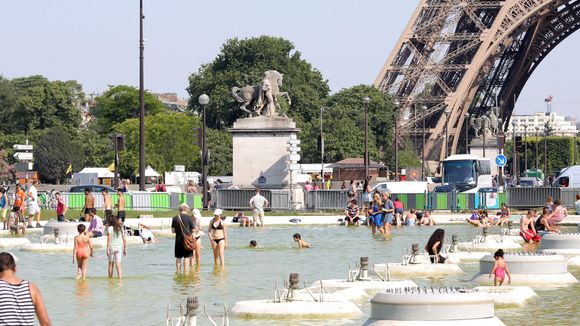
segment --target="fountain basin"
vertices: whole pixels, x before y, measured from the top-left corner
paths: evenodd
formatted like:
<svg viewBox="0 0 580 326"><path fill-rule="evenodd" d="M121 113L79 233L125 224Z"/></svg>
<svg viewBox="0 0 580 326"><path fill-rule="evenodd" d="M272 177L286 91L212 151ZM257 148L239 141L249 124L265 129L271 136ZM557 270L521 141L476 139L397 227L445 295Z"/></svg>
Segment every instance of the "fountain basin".
<svg viewBox="0 0 580 326"><path fill-rule="evenodd" d="M23 237L16 237L12 238L6 237L8 238L0 238L0 248L17 248L30 243L30 239Z"/></svg>
<svg viewBox="0 0 580 326"><path fill-rule="evenodd" d="M338 279L331 279L329 280L322 280L322 284L325 289L336 289L353 288L360 289L366 291L378 291L392 289L402 289L410 287L417 287L416 283L410 280L400 280L384 281L378 280L360 281L356 281L350 282L346 280ZM311 288L320 287L320 281L312 283Z"/></svg>
<svg viewBox="0 0 580 326"><path fill-rule="evenodd" d="M448 275L462 274L463 270L456 264L451 263L447 264L438 264L426 263L412 264L392 263L388 263L388 273L395 276L418 277L424 277ZM387 264L375 264L374 266L375 270L383 276L387 274Z"/></svg>
<svg viewBox="0 0 580 326"><path fill-rule="evenodd" d="M356 316L363 313L353 302L315 302L309 301L274 302L271 300L253 300L251 301L242 301L236 302L230 310L230 315L241 318L251 318L276 319L281 318L286 319L290 318L299 319L307 318L328 317L336 318Z"/></svg>
<svg viewBox="0 0 580 326"><path fill-rule="evenodd" d="M511 306L515 305L518 306L524 306L527 300L529 300L537 295L535 291L529 287L525 286L503 286L499 287L491 286L480 286L473 289L477 291L489 293L493 300L496 305Z"/></svg>

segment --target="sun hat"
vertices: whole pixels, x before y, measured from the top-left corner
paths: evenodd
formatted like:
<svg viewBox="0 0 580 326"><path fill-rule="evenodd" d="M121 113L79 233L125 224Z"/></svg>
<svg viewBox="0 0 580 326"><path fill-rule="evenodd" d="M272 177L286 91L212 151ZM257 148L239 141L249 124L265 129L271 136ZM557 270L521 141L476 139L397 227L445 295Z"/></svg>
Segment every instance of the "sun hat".
<svg viewBox="0 0 580 326"><path fill-rule="evenodd" d="M192 211L192 215L197 219L201 219L202 216L201 215L200 211L197 209L193 209Z"/></svg>
<svg viewBox="0 0 580 326"><path fill-rule="evenodd" d="M223 212L222 210L218 208L218 210L217 208L214 212L214 216L219 215L217 216L221 216Z"/></svg>

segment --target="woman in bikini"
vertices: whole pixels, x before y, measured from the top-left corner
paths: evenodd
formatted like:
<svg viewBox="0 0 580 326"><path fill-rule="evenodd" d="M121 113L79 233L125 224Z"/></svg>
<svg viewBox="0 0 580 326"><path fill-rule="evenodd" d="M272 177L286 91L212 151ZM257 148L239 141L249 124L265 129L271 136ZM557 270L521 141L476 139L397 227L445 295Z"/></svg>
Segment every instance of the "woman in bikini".
<svg viewBox="0 0 580 326"><path fill-rule="evenodd" d="M76 257L78 267L76 279L86 279L87 270L89 257L93 257L93 251L92 244L90 239L85 233L85 228L86 228L84 224L78 224L77 230L79 234L74 238L73 257L73 265Z"/></svg>
<svg viewBox="0 0 580 326"><path fill-rule="evenodd" d="M221 209L216 209L214 213L214 218L210 221L208 229L208 235L213 250L214 258L214 264L217 265L225 266L225 257L224 252L227 247L227 242L228 238L227 233L227 227L222 221L221 217L222 211Z"/></svg>
<svg viewBox="0 0 580 326"><path fill-rule="evenodd" d="M509 271L508 267L504 260L504 252L502 249L498 249L494 255L495 263L494 267L490 273L489 277L491 278L492 274L494 275L494 286L502 286L505 279L507 273L508 279L508 285L511 284L511 275Z"/></svg>

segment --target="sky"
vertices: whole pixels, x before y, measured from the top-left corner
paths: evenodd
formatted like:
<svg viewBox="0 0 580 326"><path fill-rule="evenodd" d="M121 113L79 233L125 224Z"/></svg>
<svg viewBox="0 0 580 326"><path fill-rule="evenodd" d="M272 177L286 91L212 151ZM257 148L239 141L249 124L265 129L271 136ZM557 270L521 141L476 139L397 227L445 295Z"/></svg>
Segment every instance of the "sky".
<svg viewBox="0 0 580 326"><path fill-rule="evenodd" d="M280 36L293 42L302 57L323 73L333 92L359 84L372 84L416 7L418 0L248 0L244 1L222 0L144 0L145 26L145 88L154 92L174 92L186 98L187 77L217 56L223 43L230 38L244 38L262 35ZM104 92L108 85L125 84L139 86L139 0L20 0L3 2L0 14L0 29L2 33L0 52L0 74L8 78L40 74L52 80L76 80L82 84L87 94ZM515 113L522 114L545 111L545 96L554 95L553 111L576 116L580 101L580 60L575 60L580 47L580 33L576 33L564 41L544 60L525 86L516 106Z"/></svg>

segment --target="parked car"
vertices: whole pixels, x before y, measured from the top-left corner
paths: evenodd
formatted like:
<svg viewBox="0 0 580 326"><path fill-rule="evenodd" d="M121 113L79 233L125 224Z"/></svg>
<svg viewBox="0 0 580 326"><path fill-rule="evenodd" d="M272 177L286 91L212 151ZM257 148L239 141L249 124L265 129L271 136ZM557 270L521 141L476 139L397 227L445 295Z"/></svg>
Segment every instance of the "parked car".
<svg viewBox="0 0 580 326"><path fill-rule="evenodd" d="M85 189L88 188L90 189L92 193L100 193L104 190L102 189L106 189L111 193L115 193L116 191L111 187L103 185L81 185L77 186L74 186L69 189L69 192L74 193L80 193L84 192Z"/></svg>
<svg viewBox="0 0 580 326"><path fill-rule="evenodd" d="M521 177L519 181L519 186L522 187L539 187L543 186L543 181L540 179L536 177Z"/></svg>

